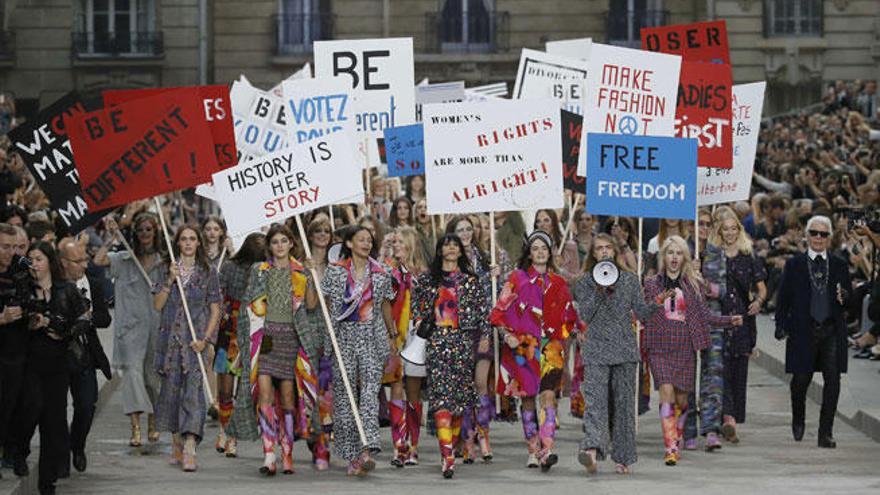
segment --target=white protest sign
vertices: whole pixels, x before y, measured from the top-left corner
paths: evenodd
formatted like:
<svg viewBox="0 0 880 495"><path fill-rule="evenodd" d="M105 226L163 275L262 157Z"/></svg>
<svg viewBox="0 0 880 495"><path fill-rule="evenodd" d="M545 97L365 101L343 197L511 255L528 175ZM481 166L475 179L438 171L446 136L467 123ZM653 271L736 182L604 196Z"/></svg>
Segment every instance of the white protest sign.
<svg viewBox="0 0 880 495"><path fill-rule="evenodd" d="M294 144L289 148L213 174L212 179L217 198L224 215L230 235L239 236L271 223L283 221L291 216L346 200L363 193L363 185L360 179L361 169L353 157L350 133L338 132L301 144Z"/></svg>
<svg viewBox="0 0 880 495"><path fill-rule="evenodd" d="M750 190L761 120L766 82L732 85L733 145L733 167L729 169L702 167L698 169L697 184L697 203L701 206L744 200L749 200Z"/></svg>
<svg viewBox="0 0 880 495"><path fill-rule="evenodd" d="M234 81L230 93L231 104L234 121L236 146L239 154L239 163L244 163L251 159L283 150L287 145L288 130L287 129L288 121L282 98L254 87L246 81Z"/></svg>
<svg viewBox="0 0 880 495"><path fill-rule="evenodd" d="M273 87L269 92L274 95L279 97L283 97L283 85L285 82L312 78L312 73L311 68L309 63L307 62L301 69L292 74L287 78L280 83Z"/></svg>
<svg viewBox="0 0 880 495"><path fill-rule="evenodd" d="M563 207L563 192L560 129L560 113L557 102L550 100L499 100L476 103L427 104L424 108L424 136L428 214L447 214Z"/></svg>
<svg viewBox="0 0 880 495"><path fill-rule="evenodd" d="M551 98L559 101L563 109L583 116L584 83L587 77L588 63L582 60L549 54L534 50L524 48L521 54L518 71L515 81L513 99L544 99Z"/></svg>
<svg viewBox="0 0 880 495"><path fill-rule="evenodd" d="M289 125L288 129L291 142L302 143L328 134L345 130L354 136L356 112L350 89L346 82L338 78L332 79L310 79L288 80L282 83L283 99L287 112Z"/></svg>
<svg viewBox="0 0 880 495"><path fill-rule="evenodd" d="M356 120L356 127L361 139L365 137L378 138L383 137L383 129L415 123L415 102L413 45L412 38L389 38L383 39L314 41L315 78L339 78L347 82L358 102L358 114Z"/></svg>
<svg viewBox="0 0 880 495"><path fill-rule="evenodd" d="M583 125L577 175L586 175L587 133L598 133L655 136L674 136L677 97L681 60L679 56L593 43L590 56Z"/></svg>
<svg viewBox="0 0 880 495"><path fill-rule="evenodd" d="M545 49L548 54L558 55L583 60L589 60L592 44L592 38L581 38L577 39L547 41L545 44Z"/></svg>
<svg viewBox="0 0 880 495"><path fill-rule="evenodd" d="M433 84L426 83L418 85L415 89L416 105L416 122L422 122L422 106L426 104L460 102L465 100L465 94L464 81L458 81L454 82L449 82Z"/></svg>

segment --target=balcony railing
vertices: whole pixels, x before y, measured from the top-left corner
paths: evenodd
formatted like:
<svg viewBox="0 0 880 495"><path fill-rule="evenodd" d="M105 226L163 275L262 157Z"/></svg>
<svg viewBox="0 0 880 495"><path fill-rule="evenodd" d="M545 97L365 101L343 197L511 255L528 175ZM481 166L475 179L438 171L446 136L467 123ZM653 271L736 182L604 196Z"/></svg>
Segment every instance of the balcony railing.
<svg viewBox="0 0 880 495"><path fill-rule="evenodd" d="M99 32L73 32L72 37L72 47L74 55L79 58L88 57L155 57L164 54L163 36L162 32L125 32L121 33Z"/></svg>
<svg viewBox="0 0 880 495"><path fill-rule="evenodd" d="M426 32L427 40L425 48L426 52L433 53L499 53L509 50L510 26L510 17L509 12L493 12L468 15L466 21L459 16L444 16L439 12L426 14Z"/></svg>
<svg viewBox="0 0 880 495"><path fill-rule="evenodd" d="M276 54L281 55L308 53L312 52L312 45L313 41L328 40L333 38L335 22L335 15L325 13L304 15L300 14L284 14L272 16L276 28L275 32Z"/></svg>
<svg viewBox="0 0 880 495"><path fill-rule="evenodd" d="M669 11L663 10L655 10L637 9L624 11L612 11L606 13L606 26L607 40L609 44L633 47L641 47L640 32L642 28L662 26L668 24Z"/></svg>
<svg viewBox="0 0 880 495"><path fill-rule="evenodd" d="M13 32L7 31L0 31L0 61L6 61L14 58L15 50L15 37Z"/></svg>

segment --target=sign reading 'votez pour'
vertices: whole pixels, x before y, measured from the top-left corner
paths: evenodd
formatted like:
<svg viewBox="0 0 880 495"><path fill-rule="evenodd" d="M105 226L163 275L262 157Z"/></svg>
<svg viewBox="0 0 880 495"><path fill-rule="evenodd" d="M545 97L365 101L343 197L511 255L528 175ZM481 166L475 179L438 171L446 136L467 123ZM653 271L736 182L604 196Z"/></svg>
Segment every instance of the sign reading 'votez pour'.
<svg viewBox="0 0 880 495"><path fill-rule="evenodd" d="M604 134L589 134L587 146L586 210L595 215L630 216L636 217L645 216L682 219L694 217L696 206L697 142L693 139L658 137L644 137Z"/></svg>
<svg viewBox="0 0 880 495"><path fill-rule="evenodd" d="M563 202L560 126L560 112L557 101L549 100L501 100L476 103L434 104L423 107L428 214L440 214L519 210L542 208L562 208Z"/></svg>
<svg viewBox="0 0 880 495"><path fill-rule="evenodd" d="M357 101L356 130L362 137L381 138L385 128L394 127L415 123L415 104L413 44L411 38L390 38L385 39L318 41L314 42L315 78L341 78L348 82Z"/></svg>

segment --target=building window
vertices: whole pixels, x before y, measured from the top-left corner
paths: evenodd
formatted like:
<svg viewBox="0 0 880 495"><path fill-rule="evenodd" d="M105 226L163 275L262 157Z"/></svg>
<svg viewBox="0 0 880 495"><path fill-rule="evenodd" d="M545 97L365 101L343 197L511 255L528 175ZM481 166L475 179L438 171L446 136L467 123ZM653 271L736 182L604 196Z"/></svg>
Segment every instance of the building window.
<svg viewBox="0 0 880 495"><path fill-rule="evenodd" d="M493 34L493 0L446 0L441 13L440 24L441 47L442 51L456 52L460 51L475 52L486 52L490 51Z"/></svg>
<svg viewBox="0 0 880 495"><path fill-rule="evenodd" d="M280 0L276 24L277 38L277 54L302 53L311 51L313 41L330 39L332 35L332 19L328 0Z"/></svg>
<svg viewBox="0 0 880 495"><path fill-rule="evenodd" d="M765 37L799 37L822 36L823 22L823 9L822 0L764 0L764 19Z"/></svg>
<svg viewBox="0 0 880 495"><path fill-rule="evenodd" d="M663 0L609 0L609 8L606 21L607 40L609 44L637 48L641 47L640 29L644 28L660 26L667 24L668 12L663 9Z"/></svg>
<svg viewBox="0 0 880 495"><path fill-rule="evenodd" d="M128 55L141 56L159 55L162 51L162 42L161 33L154 32L154 0L81 0L77 30L74 34L74 49L79 56L99 55L124 56Z"/></svg>

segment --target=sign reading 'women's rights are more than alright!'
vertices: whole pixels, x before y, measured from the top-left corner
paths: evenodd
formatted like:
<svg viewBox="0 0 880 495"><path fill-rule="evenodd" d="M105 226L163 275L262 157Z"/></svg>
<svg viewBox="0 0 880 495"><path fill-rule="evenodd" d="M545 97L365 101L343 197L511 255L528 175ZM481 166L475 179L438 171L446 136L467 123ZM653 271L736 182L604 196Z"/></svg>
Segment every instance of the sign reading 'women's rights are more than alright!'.
<svg viewBox="0 0 880 495"><path fill-rule="evenodd" d="M351 132L337 132L303 143L295 143L282 151L261 157L213 175L212 180L230 235L236 236L317 208L342 201L364 193L360 177L361 169L354 158Z"/></svg>
<svg viewBox="0 0 880 495"><path fill-rule="evenodd" d="M423 115L428 214L447 214L563 207L563 194L559 103L553 100L499 100L476 103L457 103L425 105Z"/></svg>
<svg viewBox="0 0 880 495"><path fill-rule="evenodd" d="M697 139L616 135L591 133L588 138L587 149L586 210L595 215L603 215L685 219L694 217L696 209L697 157Z"/></svg>

